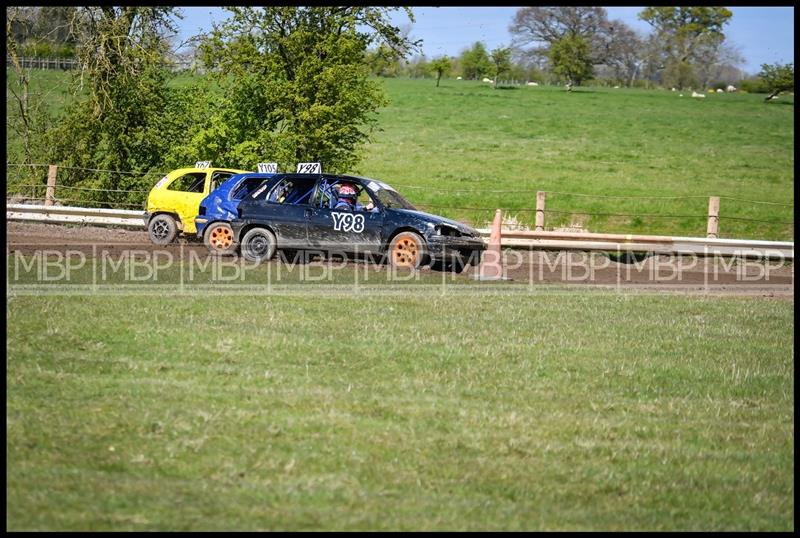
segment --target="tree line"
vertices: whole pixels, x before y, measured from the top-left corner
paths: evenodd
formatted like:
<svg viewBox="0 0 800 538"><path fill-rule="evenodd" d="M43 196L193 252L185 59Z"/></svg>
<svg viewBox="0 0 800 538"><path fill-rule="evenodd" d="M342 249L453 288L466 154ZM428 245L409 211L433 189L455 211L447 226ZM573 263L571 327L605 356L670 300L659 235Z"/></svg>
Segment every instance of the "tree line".
<svg viewBox="0 0 800 538"><path fill-rule="evenodd" d="M512 23L513 43L490 51L478 41L456 58L423 58L420 43L391 21L393 12L402 10L413 24L412 8L319 6L228 7L230 17L196 38L192 55L205 74L173 84L177 26L182 14L178 8L153 6L90 6L82 7L7 7L7 130L19 144L8 144L8 163L52 163L72 172L58 183L83 189L80 196L102 203L142 203L142 194L112 191L148 191L154 182L153 175L206 159L219 166L253 169L257 162L276 161L281 170L291 170L297 162L322 162L328 172L356 172L366 144L377 130L377 111L389 102L384 90L374 76L435 76L437 83L451 72L468 79L482 79L560 80L570 89L607 70L621 81L654 80L661 84L682 87L694 84L725 57L723 28L732 15L724 8L646 8L639 16L653 25L655 32L645 40L618 21L608 21L604 8L521 8ZM47 44L67 49L79 66L71 75L71 101L62 114L51 114L47 95L31 91L31 72L19 61L31 48ZM793 89L793 65L764 66L761 79L772 95ZM19 176L20 182L45 182L32 168L30 177Z"/></svg>
<svg viewBox="0 0 800 538"><path fill-rule="evenodd" d="M620 20L609 20L607 12L603 7L567 7L526 7L518 9L509 28L512 39L508 46L488 51L484 43L476 42L466 47L455 57L442 56L430 59L423 55L408 59L399 58L391 63L380 49L369 50L365 59L372 73L378 76L436 77L449 76L472 80L496 77L499 65L492 58L505 49L510 55L509 61L500 71L506 80L529 81L552 84L564 84L569 88L587 83L626 86L707 89L743 84L751 91L768 92L760 75L750 77L740 69L745 60L737 48L725 40L724 28L730 21L733 12L723 7L646 7L638 17L651 25L652 33L642 35Z"/></svg>
<svg viewBox="0 0 800 538"><path fill-rule="evenodd" d="M297 162L322 162L327 172L355 172L364 147L377 127L377 110L388 102L382 86L371 76L363 61L367 48L380 46L400 58L419 46L391 22L390 12L404 10L413 22L413 13L407 8L318 6L230 7L230 17L197 40L196 52L206 74L179 85L170 83L176 75L169 69L180 11L174 7L100 6L71 8L58 24L72 43L79 68L72 72L72 100L60 116L49 115L46 96L31 91L31 73L18 62L36 25L50 14L42 8L7 7L7 49L11 64L7 78L9 98L7 125L22 143L8 157L10 163L53 163L71 172L58 183L87 189L80 195L98 202L141 203L142 194L109 192L113 190L148 190L154 182L153 174L207 160L218 166L253 170L257 162L276 161L280 170L292 170ZM22 181L43 182L35 173ZM46 35L53 35L53 28L44 28Z"/></svg>

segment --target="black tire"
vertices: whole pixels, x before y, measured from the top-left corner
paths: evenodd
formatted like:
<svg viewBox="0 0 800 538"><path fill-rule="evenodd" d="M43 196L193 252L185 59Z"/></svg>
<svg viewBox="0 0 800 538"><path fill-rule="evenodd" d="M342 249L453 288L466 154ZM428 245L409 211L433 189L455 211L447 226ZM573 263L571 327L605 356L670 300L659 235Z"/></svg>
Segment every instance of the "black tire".
<svg viewBox="0 0 800 538"><path fill-rule="evenodd" d="M250 261L257 262L266 261L272 258L275 253L277 245L277 241L274 234L266 228L256 227L246 232L241 241L241 253L244 258Z"/></svg>
<svg viewBox="0 0 800 538"><path fill-rule="evenodd" d="M175 219L171 215L165 214L158 214L150 219L148 226L148 231L151 242L157 245L166 245L173 242L178 232L178 228Z"/></svg>
<svg viewBox="0 0 800 538"><path fill-rule="evenodd" d="M205 231L203 237L204 243L211 253L217 255L232 255L236 252L237 245L234 239L233 231L229 223L225 222L217 222L208 226Z"/></svg>
<svg viewBox="0 0 800 538"><path fill-rule="evenodd" d="M426 246L424 240L419 234L409 231L403 231L396 235L392 240L389 245L387 254L391 265L397 267L406 267L416 269L423 265L427 260Z"/></svg>

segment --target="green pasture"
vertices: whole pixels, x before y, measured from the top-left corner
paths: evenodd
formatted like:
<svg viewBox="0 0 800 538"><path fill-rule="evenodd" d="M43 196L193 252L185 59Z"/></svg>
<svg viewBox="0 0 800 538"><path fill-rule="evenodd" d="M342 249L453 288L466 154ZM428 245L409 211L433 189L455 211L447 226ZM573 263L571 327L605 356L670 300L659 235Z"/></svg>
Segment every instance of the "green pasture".
<svg viewBox="0 0 800 538"><path fill-rule="evenodd" d="M443 296L409 286L403 294L298 293L286 296L184 296L173 294L56 297L7 295L6 530L794 530L793 302L784 300L577 291L573 288L489 292L473 285Z"/></svg>
<svg viewBox="0 0 800 538"><path fill-rule="evenodd" d="M433 80L381 79L392 103L380 111L379 125L356 172L394 183L412 202L430 211L485 227L499 207L507 210L506 216L529 226L534 222L535 192L548 190L545 228L571 227L598 232L704 236L709 196L721 196L719 237L793 240L794 126L793 94L766 104L757 94L712 94L703 99L690 98L691 92L583 87L569 93L558 87L514 87L493 89L491 85L472 81L444 80L437 89ZM33 70L31 91L47 95L50 112L59 114L68 98L66 72ZM187 86L193 77L182 75L171 83ZM19 144L11 131L7 131L7 146Z"/></svg>
<svg viewBox="0 0 800 538"><path fill-rule="evenodd" d="M300 267L285 275L287 287L272 294L237 293L233 286L210 293L178 289L186 275L173 265L154 286L127 292L113 286L129 280L123 273L110 276L111 291L59 295L57 282L37 296L22 288L38 282L35 265L28 265L19 281L7 279L6 530L794 530L794 420L793 303L791 299L665 295L562 286L451 282L441 273L425 272L419 279L389 284L377 270L358 292L359 269L345 268L332 279L305 281ZM477 82L385 79L390 101L358 172L395 184L413 203L437 213L485 225L496 206L530 225L537 190L547 190L547 228L573 224L598 232L704 235L708 195L721 196L721 237L793 239L793 207L755 203L793 204L793 95L765 105L760 95L726 94L697 99L662 90L532 87L496 90ZM35 71L33 90L50 92L49 110L58 115L68 97L64 72ZM91 287L94 258L69 283ZM570 212L609 213L639 216L577 215ZM7 129L7 148L19 143ZM258 270L247 281L263 285Z"/></svg>
<svg viewBox="0 0 800 538"><path fill-rule="evenodd" d="M546 228L575 224L590 231L700 236L705 235L708 195L793 204L793 96L765 104L761 95L713 94L701 100L690 98L691 92L582 87L570 93L559 87L522 87L494 89L487 83L447 80L437 89L431 80L385 80L385 84L393 103L381 112L381 131L376 135L361 169L365 174L395 182L416 204L480 224L492 220L494 207L508 208L510 215L530 225L534 220L535 190L549 191L545 208L556 212L546 214ZM722 198L720 206L720 237L792 239L793 207ZM449 210L445 207L485 207L490 211ZM616 216L568 214L572 212L659 216ZM608 196L652 196L656 199L612 198ZM732 218L764 220L774 224L737 220Z"/></svg>

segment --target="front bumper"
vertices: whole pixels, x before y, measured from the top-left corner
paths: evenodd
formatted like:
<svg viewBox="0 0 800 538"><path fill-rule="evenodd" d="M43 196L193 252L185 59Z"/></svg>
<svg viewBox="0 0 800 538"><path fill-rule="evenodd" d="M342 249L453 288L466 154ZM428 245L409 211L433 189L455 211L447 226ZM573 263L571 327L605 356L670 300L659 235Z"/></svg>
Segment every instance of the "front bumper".
<svg viewBox="0 0 800 538"><path fill-rule="evenodd" d="M446 260L450 260L456 257L461 257L465 262L473 257L477 257L475 261L479 262L482 252L486 249L486 245L483 240L479 238L461 236L457 237L432 235L426 238L427 240L428 253L433 261Z"/></svg>

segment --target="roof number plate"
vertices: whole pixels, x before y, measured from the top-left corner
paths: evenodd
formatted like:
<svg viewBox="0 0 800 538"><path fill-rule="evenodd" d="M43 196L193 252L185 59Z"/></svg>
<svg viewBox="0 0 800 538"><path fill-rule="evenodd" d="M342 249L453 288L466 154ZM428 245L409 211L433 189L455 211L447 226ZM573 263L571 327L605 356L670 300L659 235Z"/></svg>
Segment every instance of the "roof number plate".
<svg viewBox="0 0 800 538"><path fill-rule="evenodd" d="M312 163L298 163L296 173L317 174L321 174L321 163L317 162Z"/></svg>
<svg viewBox="0 0 800 538"><path fill-rule="evenodd" d="M277 163L273 162L267 163L258 163L257 166L258 173L277 173L278 169Z"/></svg>
<svg viewBox="0 0 800 538"><path fill-rule="evenodd" d="M208 168L210 166L211 162L212 161L197 161L195 164L195 168L202 169Z"/></svg>

